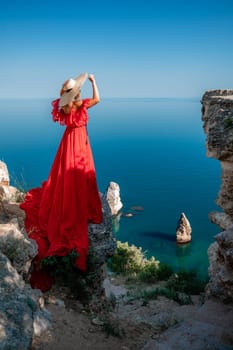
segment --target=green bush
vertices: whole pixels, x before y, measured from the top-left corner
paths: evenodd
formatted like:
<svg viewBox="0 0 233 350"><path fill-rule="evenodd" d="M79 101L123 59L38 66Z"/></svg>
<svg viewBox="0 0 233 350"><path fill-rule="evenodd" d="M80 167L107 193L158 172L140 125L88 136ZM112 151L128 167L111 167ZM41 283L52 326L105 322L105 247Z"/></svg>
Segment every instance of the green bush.
<svg viewBox="0 0 233 350"><path fill-rule="evenodd" d="M79 255L75 250L72 250L68 255L64 256L51 256L44 258L41 262L41 266L42 268L47 267L51 268L51 274L56 275L66 275L66 273L70 271L70 269L74 267L75 262Z"/></svg>
<svg viewBox="0 0 233 350"><path fill-rule="evenodd" d="M128 274L136 273L140 272L143 268L144 264L144 255L142 251L142 247L138 248L134 245L129 246L128 242L123 243L119 241L118 240L116 251L109 263L109 266L112 271L117 273Z"/></svg>
<svg viewBox="0 0 233 350"><path fill-rule="evenodd" d="M123 243L118 240L116 251L114 255L110 260L108 264L109 268L114 272L118 274L128 275L130 279L137 280L147 283L153 283L157 281L167 280L173 273L173 269L169 265L165 264L160 264L160 262L153 257L147 259L140 246L139 248L134 245L129 245L128 242Z"/></svg>
<svg viewBox="0 0 233 350"><path fill-rule="evenodd" d="M90 297L90 289L88 283L89 283L88 278L90 279L90 275L85 274L81 271L75 266L75 262L79 255L74 249L71 253L65 256L51 256L46 258L41 261L41 268L45 268L50 274L54 279L56 284L60 286L64 286L68 288L72 296L80 300L84 304L88 304Z"/></svg>
<svg viewBox="0 0 233 350"><path fill-rule="evenodd" d="M134 245L129 245L128 242L123 243L118 240L116 251L114 255L110 260L108 264L109 268L114 272L118 274L128 275L132 279L141 281L147 283L151 283L155 282L159 280L166 280L173 274L173 269L169 265L165 264L160 264L160 262L153 257L147 259L140 246L139 248Z"/></svg>
<svg viewBox="0 0 233 350"><path fill-rule="evenodd" d="M160 295L164 296L177 302L180 304L188 304L192 302L191 295L203 293L207 281L201 280L195 271L188 271L182 270L175 274L173 270L168 264L160 264L154 257L147 259L142 251L142 248L138 248L133 245L129 246L128 242L124 243L118 241L116 251L109 263L109 267L113 272L130 276L131 280L141 281L147 283L153 283L159 281L166 281L162 288L155 288L148 290L141 291L138 295L133 297L143 299L146 304L151 299L155 299Z"/></svg>
<svg viewBox="0 0 233 350"><path fill-rule="evenodd" d="M140 280L147 283L152 283L157 281L158 279L159 262L154 259L156 258L152 257L151 259L147 260L145 259L144 265L138 275L139 280Z"/></svg>

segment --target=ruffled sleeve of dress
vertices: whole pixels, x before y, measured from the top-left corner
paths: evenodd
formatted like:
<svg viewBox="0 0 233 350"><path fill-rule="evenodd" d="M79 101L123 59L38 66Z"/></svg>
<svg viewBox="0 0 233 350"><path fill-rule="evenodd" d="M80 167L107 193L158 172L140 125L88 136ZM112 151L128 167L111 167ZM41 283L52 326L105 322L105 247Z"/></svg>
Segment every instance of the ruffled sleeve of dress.
<svg viewBox="0 0 233 350"><path fill-rule="evenodd" d="M51 111L52 117L54 122L58 122L62 125L65 125L65 115L59 108L59 99L55 99L57 100L52 101L52 113Z"/></svg>
<svg viewBox="0 0 233 350"><path fill-rule="evenodd" d="M83 101L82 108L88 109L87 108L88 104L90 100L90 98L85 98L87 99L83 99Z"/></svg>
<svg viewBox="0 0 233 350"><path fill-rule="evenodd" d="M52 117L54 122L58 122L62 125L70 125L74 124L77 126L81 126L86 124L88 119L87 113L87 109L90 98L85 98L87 99L83 99L83 102L81 106L76 113L76 111L75 111L68 114L64 114L62 110L59 107L59 99L52 101L52 113L51 111Z"/></svg>

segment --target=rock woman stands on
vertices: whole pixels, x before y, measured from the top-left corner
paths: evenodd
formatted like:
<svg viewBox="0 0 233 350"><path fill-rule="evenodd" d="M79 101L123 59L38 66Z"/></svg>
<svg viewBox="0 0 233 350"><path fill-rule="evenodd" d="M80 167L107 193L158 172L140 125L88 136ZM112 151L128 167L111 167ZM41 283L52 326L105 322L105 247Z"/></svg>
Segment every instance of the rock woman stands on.
<svg viewBox="0 0 233 350"><path fill-rule="evenodd" d="M88 222L100 223L102 219L102 207L97 185L93 158L87 132L88 115L86 111L100 101L98 89L93 75L83 73L75 79L69 79L61 86L60 97L52 102L52 111L53 121L58 122L66 127L56 155L47 181L43 182L42 187L32 189L27 193L24 202L19 206L26 212L25 226L30 238L34 239L38 245L38 254L34 260L34 267L30 281L33 288L38 288L44 291L48 290L53 282L47 271L41 269L41 259L52 256L65 256L75 250L78 254L75 265L82 271L86 271L86 259L88 251ZM93 93L93 98L81 99L81 87L87 78L92 83Z"/></svg>

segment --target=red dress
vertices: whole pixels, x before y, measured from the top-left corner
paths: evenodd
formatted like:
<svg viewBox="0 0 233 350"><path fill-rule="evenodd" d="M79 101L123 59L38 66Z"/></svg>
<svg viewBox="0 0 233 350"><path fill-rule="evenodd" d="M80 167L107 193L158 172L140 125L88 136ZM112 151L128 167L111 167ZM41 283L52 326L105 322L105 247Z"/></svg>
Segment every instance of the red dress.
<svg viewBox="0 0 233 350"><path fill-rule="evenodd" d="M34 261L34 271L31 277L31 285L44 291L50 288L52 282L39 268L39 264L42 259L49 256L64 256L75 250L79 255L76 261L76 265L81 271L86 271L86 259L88 251L88 222L99 223L102 221L102 206L97 186L94 163L86 128L88 120L87 107L89 99L84 99L82 105L77 110L72 109L69 115L64 114L58 107L59 99L52 102L53 108L52 112L53 120L67 126L62 138L47 181L42 184L42 187L32 189L27 193L24 202L19 206L26 212L25 226L30 238L36 240L38 247L38 254Z"/></svg>

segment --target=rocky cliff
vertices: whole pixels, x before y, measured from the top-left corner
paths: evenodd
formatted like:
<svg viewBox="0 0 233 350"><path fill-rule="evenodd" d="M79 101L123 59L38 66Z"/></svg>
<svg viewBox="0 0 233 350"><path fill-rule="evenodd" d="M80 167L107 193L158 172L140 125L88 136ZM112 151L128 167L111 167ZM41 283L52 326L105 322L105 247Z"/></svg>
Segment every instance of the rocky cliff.
<svg viewBox="0 0 233 350"><path fill-rule="evenodd" d="M208 251L210 263L209 270L210 281L207 288L207 293L218 297L224 301L233 301L233 90L212 90L206 92L202 98L202 113L203 127L206 134L206 142L207 156L219 160L222 168L222 184L216 202L223 211L210 213L209 217L212 222L217 224L224 231L215 236L216 242L211 245Z"/></svg>
<svg viewBox="0 0 233 350"><path fill-rule="evenodd" d="M30 349L33 335L39 335L50 326L51 317L45 308L42 293L38 290L32 290L26 281L29 274L32 259L37 255L37 247L34 241L30 240L27 235L23 225L24 217L24 213L20 210L18 201L21 199L23 194L14 187L9 185L9 176L6 164L0 161L0 292L0 350L11 349Z"/></svg>
<svg viewBox="0 0 233 350"><path fill-rule="evenodd" d="M50 325L50 316L44 306L44 295L38 290L32 290L28 282L32 260L37 254L37 246L34 240L29 239L24 227L24 213L19 207L20 200L22 201L24 194L9 184L9 176L7 167L5 163L0 160L0 292L0 349L18 349L25 350L30 348L34 336L38 336L44 332ZM116 246L116 242L112 234L112 216L111 211L117 209L110 208L106 195L102 196L103 216L103 222L99 225L89 224L89 240L90 244L87 273L84 275L77 272L72 276L79 288L78 291L82 290L83 295L88 298L88 302L96 309L100 308L104 298L104 289L103 282L105 278L105 266L107 259L113 255Z"/></svg>

